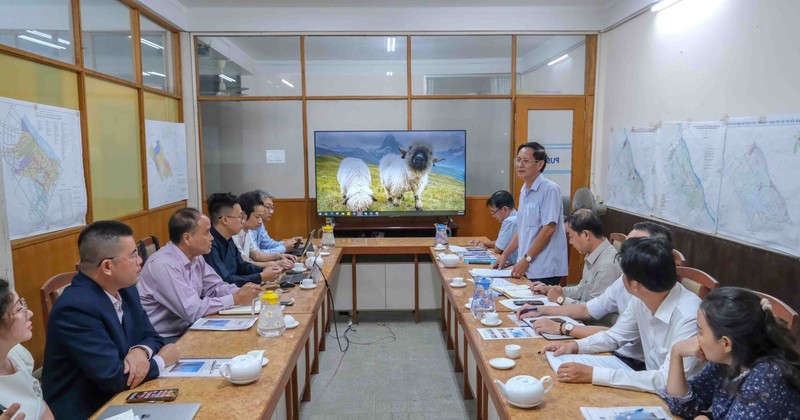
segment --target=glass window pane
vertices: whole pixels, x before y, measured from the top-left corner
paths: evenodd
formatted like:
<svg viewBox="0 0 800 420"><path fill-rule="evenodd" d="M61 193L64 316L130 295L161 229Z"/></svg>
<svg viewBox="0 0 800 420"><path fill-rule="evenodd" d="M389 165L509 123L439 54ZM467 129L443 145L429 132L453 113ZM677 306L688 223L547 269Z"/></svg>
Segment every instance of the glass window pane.
<svg viewBox="0 0 800 420"><path fill-rule="evenodd" d="M306 37L305 54L307 94L313 96L376 95L381 96L407 95L406 36L347 36L337 37L327 36L325 37Z"/></svg>
<svg viewBox="0 0 800 420"><path fill-rule="evenodd" d="M84 67L123 79L133 81L133 59L131 35L130 8L114 0L81 0L80 5L81 14L84 61Z"/></svg>
<svg viewBox="0 0 800 420"><path fill-rule="evenodd" d="M0 0L0 43L8 46L69 63L74 63L74 48L73 44L71 0Z"/></svg>
<svg viewBox="0 0 800 420"><path fill-rule="evenodd" d="M0 77L0 96L26 101L79 110L77 74L70 71L65 70L0 53L0 67L3 71L3 77Z"/></svg>
<svg viewBox="0 0 800 420"><path fill-rule="evenodd" d="M548 155L548 163L545 169L544 173L547 178L557 183L563 195L571 196L571 171L573 128L573 110L528 110L528 125L527 142L537 141L544 146Z"/></svg>
<svg viewBox="0 0 800 420"><path fill-rule="evenodd" d="M197 37L198 70L200 82L200 96L300 96L302 92L300 60L300 37L276 36L274 37Z"/></svg>
<svg viewBox="0 0 800 420"><path fill-rule="evenodd" d="M467 196L490 195L500 189L509 190L509 178L511 138L510 133L511 109L511 101L506 99L478 99L474 100L414 100L412 104L413 130L467 130Z"/></svg>
<svg viewBox="0 0 800 420"><path fill-rule="evenodd" d="M517 88L517 93L524 94L551 95L584 95L585 61L585 36L517 36L517 62L516 66Z"/></svg>
<svg viewBox="0 0 800 420"><path fill-rule="evenodd" d="M138 97L135 89L93 78L86 77L86 95L91 182L91 199L94 220L110 219L143 210L143 195L140 153L140 143Z"/></svg>
<svg viewBox="0 0 800 420"><path fill-rule="evenodd" d="M204 168L204 193L205 197L216 192L233 192L237 194L256 189L264 189L281 198L304 198L304 178L302 169L304 156L302 126L302 101L201 101L202 143L202 152ZM285 152L285 163L266 163L266 150L281 150Z"/></svg>
<svg viewBox="0 0 800 420"><path fill-rule="evenodd" d="M142 78L144 86L146 86L171 92L174 91L172 45L172 33L144 16L140 16L141 54L143 78Z"/></svg>
<svg viewBox="0 0 800 420"><path fill-rule="evenodd" d="M179 103L176 99L147 92L144 92L144 104L145 120L155 120L169 122L180 122L179 109Z"/></svg>
<svg viewBox="0 0 800 420"><path fill-rule="evenodd" d="M403 100L321 100L319 101L308 101L307 108L309 180L309 191L310 197L316 197L315 170L314 137L314 131L379 130L407 130L407 101Z"/></svg>
<svg viewBox="0 0 800 420"><path fill-rule="evenodd" d="M411 39L412 65L412 93L416 95L454 95L458 94L495 95L511 95L511 36L415 36Z"/></svg>

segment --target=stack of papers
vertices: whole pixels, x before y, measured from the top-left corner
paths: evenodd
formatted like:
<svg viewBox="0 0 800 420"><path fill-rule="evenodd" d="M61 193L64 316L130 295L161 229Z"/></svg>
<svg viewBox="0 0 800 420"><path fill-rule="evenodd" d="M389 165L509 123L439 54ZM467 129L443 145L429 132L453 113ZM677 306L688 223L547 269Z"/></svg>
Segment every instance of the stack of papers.
<svg viewBox="0 0 800 420"><path fill-rule="evenodd" d="M255 304L255 311L253 314L253 305L240 305L234 306L228 309L224 310L218 312L219 315L246 315L257 316L260 311L261 302L257 301ZM281 305L281 311L285 310L285 305Z"/></svg>
<svg viewBox="0 0 800 420"><path fill-rule="evenodd" d="M559 356L554 356L552 352L546 352L546 356L549 363L554 372L556 372L561 364L570 362L579 363L595 367L609 368L617 370L633 371L634 370L617 357L612 355L608 356L577 354L566 354Z"/></svg>
<svg viewBox="0 0 800 420"><path fill-rule="evenodd" d="M226 331L231 331L246 330L253 326L257 319L256 317L250 318L226 318L220 317L218 318L202 318L195 322L189 329L194 330Z"/></svg>
<svg viewBox="0 0 800 420"><path fill-rule="evenodd" d="M662 407L651 406L647 407L581 407L580 410L585 420L646 420L667 419L671 418Z"/></svg>
<svg viewBox="0 0 800 420"><path fill-rule="evenodd" d="M470 274L474 277L487 277L494 278L511 277L511 269L502 270L494 269L481 269L475 268L470 270Z"/></svg>

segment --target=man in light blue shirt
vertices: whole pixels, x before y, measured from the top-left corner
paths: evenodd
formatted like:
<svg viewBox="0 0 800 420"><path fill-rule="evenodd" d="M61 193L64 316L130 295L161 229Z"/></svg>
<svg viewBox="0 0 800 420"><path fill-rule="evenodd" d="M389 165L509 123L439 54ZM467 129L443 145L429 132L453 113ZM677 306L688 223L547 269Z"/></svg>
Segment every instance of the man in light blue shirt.
<svg viewBox="0 0 800 420"><path fill-rule="evenodd" d="M286 253L287 249L293 249L298 242L303 239L300 237L294 237L281 241L277 241L271 238L266 230L265 225L271 218L275 211L273 200L274 196L268 192L261 190L255 190L260 196L267 211L262 217L263 223L256 229L249 231L253 238L259 249L263 253Z"/></svg>
<svg viewBox="0 0 800 420"><path fill-rule="evenodd" d="M487 200L486 205L493 217L502 223L496 241L478 241L474 240L470 241L470 245L475 245L494 249L494 251L501 255L511 242L517 231L516 221L517 217L517 211L514 207L514 198L512 194L505 190L501 190L496 192ZM507 263L511 264L515 264L517 260L517 251L515 250L508 256Z"/></svg>
<svg viewBox="0 0 800 420"><path fill-rule="evenodd" d="M567 245L561 193L557 184L545 178L542 174L546 166L547 155L543 146L535 142L520 145L515 162L517 173L524 181L520 194L517 222L517 233L498 261L498 266L504 266L512 253L519 247L518 260L512 269L512 277L526 276L530 281L538 281L548 285L558 285L561 279L568 274L567 257Z"/></svg>

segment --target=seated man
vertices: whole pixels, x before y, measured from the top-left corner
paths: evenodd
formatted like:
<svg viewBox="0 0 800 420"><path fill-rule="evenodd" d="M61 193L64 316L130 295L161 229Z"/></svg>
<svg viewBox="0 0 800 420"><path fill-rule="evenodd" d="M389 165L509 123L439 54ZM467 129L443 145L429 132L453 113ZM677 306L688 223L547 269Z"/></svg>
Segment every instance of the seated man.
<svg viewBox="0 0 800 420"><path fill-rule="evenodd" d="M696 320L700 299L677 282L677 276L671 247L664 241L653 238L632 238L625 242L620 253L620 262L623 272L623 279L626 290L635 297L613 327L576 341L546 345L542 351L553 351L555 356L570 353L590 354L617 350L628 342L640 339L644 350L646 371L631 371L600 367L594 367L578 363L564 363L558 368L557 379L562 382L587 383L656 393L665 387L670 362L669 351L677 341L696 335ZM696 358L684 358L684 371L689 378L703 368Z"/></svg>
<svg viewBox="0 0 800 420"><path fill-rule="evenodd" d="M258 285L247 283L240 288L235 285L223 282L219 275L206 262L201 256L210 252L212 244L211 225L209 218L192 208L186 208L176 211L170 218L168 224L170 241L153 255L148 258L140 274L137 286L142 305L156 331L169 342L177 340L191 324L204 316L213 314L236 305L250 304L260 294L261 289Z"/></svg>
<svg viewBox="0 0 800 420"><path fill-rule="evenodd" d="M242 230L244 216L237 197L229 193L215 193L208 198L207 203L212 225L211 232L213 239L211 251L203 256L206 261L220 276L224 281L241 287L248 282L257 284L276 280L282 275L282 269L278 266L262 268L246 262L242 258L240 252L231 238Z"/></svg>
<svg viewBox="0 0 800 420"><path fill-rule="evenodd" d="M98 221L86 227L79 236L80 271L56 301L50 315L45 350L42 381L45 399L56 418L88 418L117 393L136 387L144 381L157 377L161 369L178 362L179 352L174 344L164 345L162 339L153 328L141 305L135 285L141 262L131 228L117 221Z"/></svg>
<svg viewBox="0 0 800 420"><path fill-rule="evenodd" d="M469 244L489 248L493 248L495 253L502 254L510 243L517 230L516 224L517 212L514 206L514 197L507 191L501 190L496 192L487 200L486 205L494 218L501 222L501 226L496 241L492 241L484 242L475 240L471 240ZM517 249L508 255L507 264L515 264L517 259Z"/></svg>
<svg viewBox="0 0 800 420"><path fill-rule="evenodd" d="M586 255L581 279L578 285L563 287L556 285L550 286L540 282L531 283L531 288L534 293L545 294L549 300L561 304L585 303L601 294L621 275L621 271L615 260L617 253L615 249L604 236L602 222L590 209L578 209L569 216L567 222L567 232L570 244L582 255Z"/></svg>
<svg viewBox="0 0 800 420"><path fill-rule="evenodd" d="M560 306L541 306L525 305L516 312L519 319L530 317L565 315L578 320L585 320L608 321L610 327L616 320L618 315L624 312L633 296L626 291L621 274L601 295L588 301L584 304L572 304ZM539 333L558 334L560 330L575 338L583 338L601 331L608 329L608 326L594 325L581 326L568 323L562 325L548 318L542 318L535 321L533 325L534 330ZM645 237L650 237L662 239L671 244L672 237L669 229L662 225L648 221L635 223L632 231L628 234L628 238ZM635 370L645 370L645 364L640 341L636 340L621 347L614 354Z"/></svg>
<svg viewBox="0 0 800 420"><path fill-rule="evenodd" d="M255 243L250 232L257 229L262 223L262 216L266 213L266 208L263 204L257 192L248 192L239 196L239 203L244 213L243 229L232 238L240 253L244 261L251 263L260 267L266 267L276 265L280 266L284 271L293 268L296 257L292 255L279 253L265 253L261 251Z"/></svg>
<svg viewBox="0 0 800 420"><path fill-rule="evenodd" d="M251 234L255 242L260 250L265 253L284 253L289 249L293 249L302 241L302 237L297 236L280 241L273 240L269 235L266 229L265 225L271 218L275 211L273 200L275 197L268 192L261 190L256 190L266 209L266 211L262 218L263 222L257 229L251 230Z"/></svg>

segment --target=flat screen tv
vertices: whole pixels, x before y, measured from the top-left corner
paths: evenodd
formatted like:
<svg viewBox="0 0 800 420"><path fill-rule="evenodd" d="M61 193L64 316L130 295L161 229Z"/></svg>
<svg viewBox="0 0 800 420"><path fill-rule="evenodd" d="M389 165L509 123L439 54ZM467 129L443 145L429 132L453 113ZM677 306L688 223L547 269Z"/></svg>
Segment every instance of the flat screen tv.
<svg viewBox="0 0 800 420"><path fill-rule="evenodd" d="M465 215L466 202L466 130L450 131L318 131L314 133L317 204L318 216L348 217Z"/></svg>

